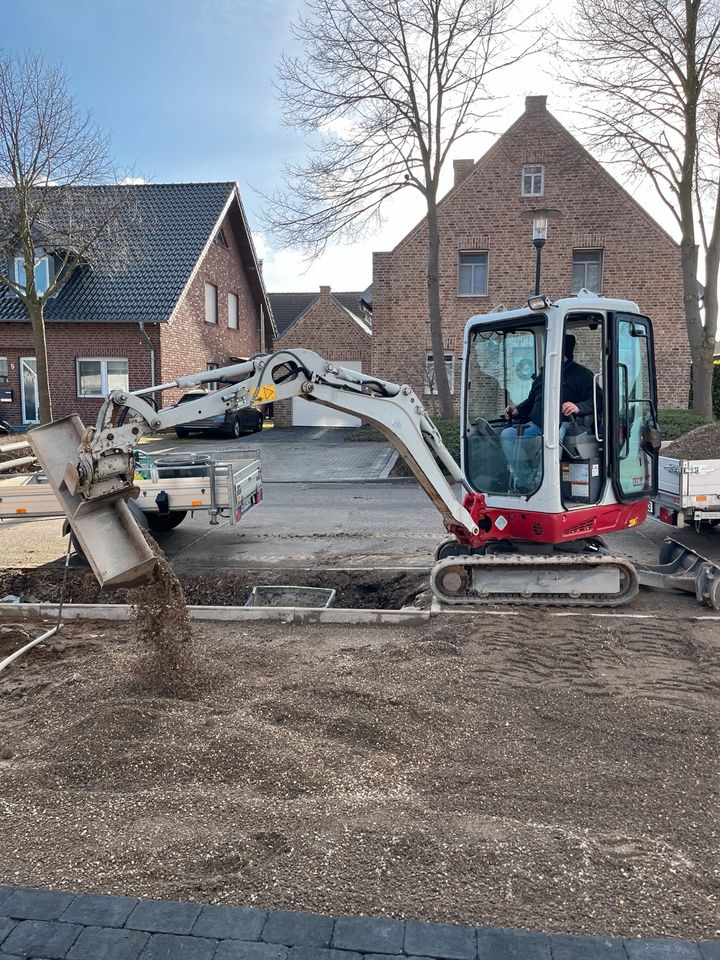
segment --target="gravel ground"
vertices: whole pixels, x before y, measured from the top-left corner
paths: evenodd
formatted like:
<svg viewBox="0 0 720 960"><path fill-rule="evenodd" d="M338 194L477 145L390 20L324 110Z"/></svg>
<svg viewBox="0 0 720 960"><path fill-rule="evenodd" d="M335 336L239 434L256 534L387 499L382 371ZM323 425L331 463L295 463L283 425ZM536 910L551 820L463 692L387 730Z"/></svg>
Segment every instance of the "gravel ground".
<svg viewBox="0 0 720 960"><path fill-rule="evenodd" d="M720 459L720 420L697 428L684 435L661 450L661 455L681 459Z"/></svg>
<svg viewBox="0 0 720 960"><path fill-rule="evenodd" d="M716 621L551 617L535 609L532 615L449 618L416 628L291 627L273 623L195 625L195 653L206 681L197 700L172 699L152 693L138 673L139 652L130 624L67 624L61 641L24 659L0 677L0 882L348 914L362 913L593 934L717 937L720 878L718 839L720 641ZM0 635L0 657L23 639L5 628Z"/></svg>

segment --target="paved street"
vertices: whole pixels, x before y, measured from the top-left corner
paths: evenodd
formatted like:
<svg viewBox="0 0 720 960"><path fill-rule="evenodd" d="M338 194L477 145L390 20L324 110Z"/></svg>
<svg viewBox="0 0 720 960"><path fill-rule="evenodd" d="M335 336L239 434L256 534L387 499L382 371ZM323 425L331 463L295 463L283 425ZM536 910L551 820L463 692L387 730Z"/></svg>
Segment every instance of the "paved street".
<svg viewBox="0 0 720 960"><path fill-rule="evenodd" d="M217 436L192 437L179 440L171 433L142 444L142 449L150 453L208 453L220 460L232 460L239 455L245 456L256 450L261 461L264 480L276 482L325 481L357 481L379 479L396 457L394 449L386 442L345 442L348 428L295 427L266 429L261 433L249 435L238 440Z"/></svg>
<svg viewBox="0 0 720 960"><path fill-rule="evenodd" d="M666 939L627 939L544 934L516 930L364 917L338 917L227 906L203 906L192 902L141 900L126 896L103 896L0 886L0 960L181 960L404 960L619 960L719 960L720 941L691 942Z"/></svg>

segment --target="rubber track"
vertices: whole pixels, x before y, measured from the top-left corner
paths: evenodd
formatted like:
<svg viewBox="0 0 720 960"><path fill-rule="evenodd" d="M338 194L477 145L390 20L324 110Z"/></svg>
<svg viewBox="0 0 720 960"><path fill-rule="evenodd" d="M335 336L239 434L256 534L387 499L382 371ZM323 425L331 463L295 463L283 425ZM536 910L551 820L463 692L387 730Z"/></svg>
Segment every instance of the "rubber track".
<svg viewBox="0 0 720 960"><path fill-rule="evenodd" d="M442 603L483 606L491 604L507 604L544 606L615 607L626 603L638 594L639 586L638 576L632 563L624 558L604 555L571 557L557 556L502 555L495 554L488 556L483 555L447 558L436 563L431 572L431 587L436 598ZM501 592L480 596L472 590L458 595L447 595L438 584L440 575L453 568L471 584L473 570L479 567L507 569L508 582L512 581L513 572L521 568L530 568L536 571L540 567L559 571L566 570L570 573L577 570L595 568L600 566L618 568L625 577L624 589L621 579L621 592L615 595L593 594L574 596L570 594L524 596L520 593Z"/></svg>

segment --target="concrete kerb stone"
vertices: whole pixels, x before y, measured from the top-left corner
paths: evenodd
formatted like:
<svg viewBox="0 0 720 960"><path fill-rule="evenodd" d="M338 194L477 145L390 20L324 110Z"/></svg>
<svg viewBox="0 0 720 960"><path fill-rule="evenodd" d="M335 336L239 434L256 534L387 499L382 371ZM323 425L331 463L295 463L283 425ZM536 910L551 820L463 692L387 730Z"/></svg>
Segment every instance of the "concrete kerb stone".
<svg viewBox="0 0 720 960"><path fill-rule="evenodd" d="M366 624L421 623L430 621L430 610L389 610L342 608L313 609L293 607L276 607L260 608L233 606L188 606L190 619L206 621L229 621L270 620L298 624ZM126 621L134 614L134 606L126 604L65 604L62 611L63 619L76 619ZM0 620L54 620L58 613L58 604L21 604L0 604Z"/></svg>

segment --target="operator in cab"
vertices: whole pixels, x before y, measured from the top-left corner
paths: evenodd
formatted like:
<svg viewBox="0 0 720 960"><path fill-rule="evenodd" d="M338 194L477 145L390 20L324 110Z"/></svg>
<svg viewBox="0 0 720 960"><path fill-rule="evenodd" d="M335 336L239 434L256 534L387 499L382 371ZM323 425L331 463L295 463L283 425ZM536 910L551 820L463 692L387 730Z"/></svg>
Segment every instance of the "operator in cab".
<svg viewBox="0 0 720 960"><path fill-rule="evenodd" d="M516 406L510 405L505 408L505 415L508 420L518 420L523 425L506 427L501 434L501 443L509 464L514 468L518 490L522 493L533 492L538 486L536 478L541 460L542 443L540 439L543 434L543 402L544 366L534 380L528 397ZM585 416L593 413L593 393L594 377L589 369L577 363L573 360L576 338L571 334L565 334L560 399L562 417L566 418L560 427L560 441L568 429L570 416Z"/></svg>

